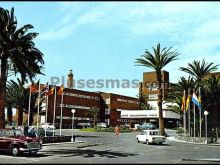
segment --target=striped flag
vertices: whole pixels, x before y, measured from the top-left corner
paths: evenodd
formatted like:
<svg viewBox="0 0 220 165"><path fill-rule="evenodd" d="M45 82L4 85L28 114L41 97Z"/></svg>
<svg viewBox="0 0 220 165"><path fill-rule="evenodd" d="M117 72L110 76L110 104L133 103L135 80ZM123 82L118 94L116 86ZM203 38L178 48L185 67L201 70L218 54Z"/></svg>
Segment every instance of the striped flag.
<svg viewBox="0 0 220 165"><path fill-rule="evenodd" d="M192 97L192 102L196 104L194 105L197 105L201 110L201 105L198 98L195 93L194 91Z"/></svg>

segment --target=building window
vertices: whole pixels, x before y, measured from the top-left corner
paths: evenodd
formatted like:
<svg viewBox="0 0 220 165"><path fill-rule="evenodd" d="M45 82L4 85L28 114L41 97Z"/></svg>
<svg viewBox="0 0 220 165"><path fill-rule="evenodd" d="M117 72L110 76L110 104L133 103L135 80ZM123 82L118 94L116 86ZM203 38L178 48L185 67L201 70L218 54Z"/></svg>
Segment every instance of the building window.
<svg viewBox="0 0 220 165"><path fill-rule="evenodd" d="M63 92L64 95L77 97L82 98L91 99L96 100L100 100L100 98L99 97L91 96L86 95L76 94L71 93Z"/></svg>

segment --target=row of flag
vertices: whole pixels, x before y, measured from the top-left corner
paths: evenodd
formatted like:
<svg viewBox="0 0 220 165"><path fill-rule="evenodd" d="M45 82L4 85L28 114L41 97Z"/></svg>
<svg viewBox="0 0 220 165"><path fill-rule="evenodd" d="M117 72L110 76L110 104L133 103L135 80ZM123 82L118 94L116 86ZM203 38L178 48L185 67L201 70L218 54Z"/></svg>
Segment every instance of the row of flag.
<svg viewBox="0 0 220 165"><path fill-rule="evenodd" d="M193 91L192 97L189 93L186 99L185 91L184 89L184 93L182 99L182 104L181 109L182 111L186 111L189 110L190 106L190 101L191 101L196 105L197 105L200 110L201 108L201 98L200 89L199 92L199 96L197 97L196 93Z"/></svg>
<svg viewBox="0 0 220 165"><path fill-rule="evenodd" d="M41 92L41 95L46 96L53 95L54 94L55 86L54 86L50 89L49 90L49 85L50 84L46 83L43 88ZM32 83L30 87L31 94L32 93L38 91L38 88L39 82L38 85L33 83ZM62 95L63 93L64 88L63 84L62 84L57 93L57 95Z"/></svg>
<svg viewBox="0 0 220 165"><path fill-rule="evenodd" d="M48 96L55 94L54 95L54 109L53 122L53 126L55 123L55 119L56 99L56 94L58 95L62 95L61 100L61 104L63 104L63 93L64 87L63 83L59 88L57 93L56 90L56 86L52 86L51 89L49 89L50 87L47 81L42 90L40 88L40 82L38 81L38 83L34 84L33 82L30 87L29 100L28 118L28 126L30 125L29 120L30 122L30 107L31 97L31 93L36 92L40 93L38 95L39 98L43 96L45 96L47 98L47 102L46 104L47 106L46 111L45 122L47 122L47 117L48 101ZM61 105L60 127L60 135L61 137L62 120L62 107ZM37 117L37 136L38 134L38 117ZM39 116L39 100L38 102L38 111L37 116L38 116ZM46 135L46 130L45 132L45 137ZM53 132L53 137L54 135L54 130Z"/></svg>

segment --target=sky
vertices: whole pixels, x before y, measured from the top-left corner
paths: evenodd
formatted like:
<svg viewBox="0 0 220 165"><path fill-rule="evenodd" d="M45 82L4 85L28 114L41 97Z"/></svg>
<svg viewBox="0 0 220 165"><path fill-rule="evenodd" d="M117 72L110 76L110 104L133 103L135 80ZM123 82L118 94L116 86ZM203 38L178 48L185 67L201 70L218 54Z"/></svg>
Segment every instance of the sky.
<svg viewBox="0 0 220 165"><path fill-rule="evenodd" d="M179 70L179 67L185 67L194 60L201 60L205 59L206 62L214 62L217 66L220 62L220 2L171 2L167 1L163 2L136 2L110 1L106 2L90 1L75 1L64 2L60 1L52 2L13 2L0 2L0 7L10 10L13 6L18 23L18 28L26 24L31 24L35 27L28 32L37 32L40 34L34 40L36 46L44 55L45 64L44 67L44 76L37 76L41 83L51 82L54 77L61 79L56 85L66 84L66 76L72 68L75 80L84 80L84 82L101 80L105 82L110 79L120 81L120 88L105 86L100 88L95 85L86 85L82 88L74 87L77 89L94 92L99 91L115 93L128 96L137 97L138 93L138 88L129 86L123 87L122 84L126 79L130 83L134 80L143 81L143 72L153 71L152 69L141 66L135 66L135 59L141 57L144 53L146 49L152 52L152 47L156 47L159 42L162 47L171 47L179 52L178 60L172 62L162 69L169 72L170 82L177 82L181 76L187 77L187 74ZM64 81L61 81L63 77Z"/></svg>

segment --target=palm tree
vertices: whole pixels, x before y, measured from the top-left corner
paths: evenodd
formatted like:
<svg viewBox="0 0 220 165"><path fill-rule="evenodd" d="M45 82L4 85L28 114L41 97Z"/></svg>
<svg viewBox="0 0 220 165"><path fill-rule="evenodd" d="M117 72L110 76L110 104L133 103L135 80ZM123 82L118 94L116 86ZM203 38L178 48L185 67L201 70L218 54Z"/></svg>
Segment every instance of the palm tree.
<svg viewBox="0 0 220 165"><path fill-rule="evenodd" d="M173 83L172 82L171 87L172 88L168 89L166 102L170 102L177 103L181 108L181 104L183 93L184 89L185 91L186 97L188 94L188 89L193 89L195 83L192 77L190 76L189 75L187 80L186 78L181 76L177 83Z"/></svg>
<svg viewBox="0 0 220 165"><path fill-rule="evenodd" d="M93 122L94 128L96 126L96 122L99 111L99 109L95 107L91 107L86 114L87 116L87 114L91 114L93 117Z"/></svg>
<svg viewBox="0 0 220 165"><path fill-rule="evenodd" d="M214 63L213 62L209 63L206 63L204 59L203 59L200 65L200 61L198 61L194 60L192 63L188 63L188 66L186 67L181 67L179 68L180 70L185 72L191 75L195 80L197 87L202 87L203 85L203 81L206 75L207 75L212 72L217 70L218 65L214 65Z"/></svg>
<svg viewBox="0 0 220 165"><path fill-rule="evenodd" d="M42 64L44 64L43 55L35 46L33 40L39 33L26 33L30 29L34 27L29 24L25 25L17 30L17 21L14 15L14 8L12 8L10 14L7 9L0 8L0 128L5 128L5 101L6 89L7 75L9 68L10 64L13 68L13 72L16 76L18 72L20 73L22 81L23 82L27 81L27 76L32 82L37 74L42 74L42 70L43 68Z"/></svg>
<svg viewBox="0 0 220 165"><path fill-rule="evenodd" d="M7 90L6 97L7 95L6 104L7 102L9 108L10 106L16 108L18 113L18 117L17 122L18 120L18 125L22 125L23 119L23 113L28 113L29 97L29 89L24 87L22 81L19 79L17 79L18 83L13 80L12 80L7 83L6 92ZM31 99L30 123L31 124L33 120L33 115L37 113L37 104L36 104L38 97L38 92L33 92L31 96ZM44 98L41 98L39 106L41 107L41 105ZM40 108L40 109L41 110L43 108ZM13 103L11 104L9 104L9 103Z"/></svg>
<svg viewBox="0 0 220 165"><path fill-rule="evenodd" d="M214 128L218 130L215 132L218 132L220 126L219 119L220 113L219 109L220 105L220 97L219 99L220 91L220 77L211 76L207 81L206 79L204 88L205 92L205 98L207 98L203 100L203 108L209 111L209 113L208 118L212 120L209 120L209 126L212 128Z"/></svg>
<svg viewBox="0 0 220 165"><path fill-rule="evenodd" d="M208 63L207 64L203 58L202 62L195 60L191 63L190 64L189 62L187 67L181 67L179 68L180 70L185 72L189 74L194 78L195 84L194 88L197 92L200 87L200 95L202 102L202 109L204 109L206 102L204 102L205 95L206 95L204 87L205 87L205 79L208 74L212 72L217 70L218 65L214 65L214 62ZM201 111L196 111L196 113L200 112Z"/></svg>
<svg viewBox="0 0 220 165"><path fill-rule="evenodd" d="M164 122L162 108L162 90L161 86L162 80L162 76L161 72L164 67L171 62L177 59L177 57L179 54L176 50L172 51L171 52L172 47L168 48L166 47L161 50L160 45L159 43L155 49L153 46L153 53L151 53L147 50L146 50L144 55L140 56L143 58L137 58L135 62L139 66L145 66L145 67L154 69L156 72L158 85L159 85L158 101L159 113L159 127L161 135L164 135L165 133L164 126Z"/></svg>
<svg viewBox="0 0 220 165"><path fill-rule="evenodd" d="M192 77L190 76L189 75L187 79L184 77L180 77L180 78L177 83L174 83L172 84L170 90L169 88L167 94L167 98L166 102L170 102L175 103L179 106L172 105L167 107L170 109L170 110L180 114L182 119L183 117L183 111L181 109L183 93L184 89L185 91L185 95L186 97L189 93L187 92L190 92L191 93L193 88L195 83ZM188 115L187 120L189 116ZM187 90L189 89L190 91ZM187 124L188 126L188 121Z"/></svg>

